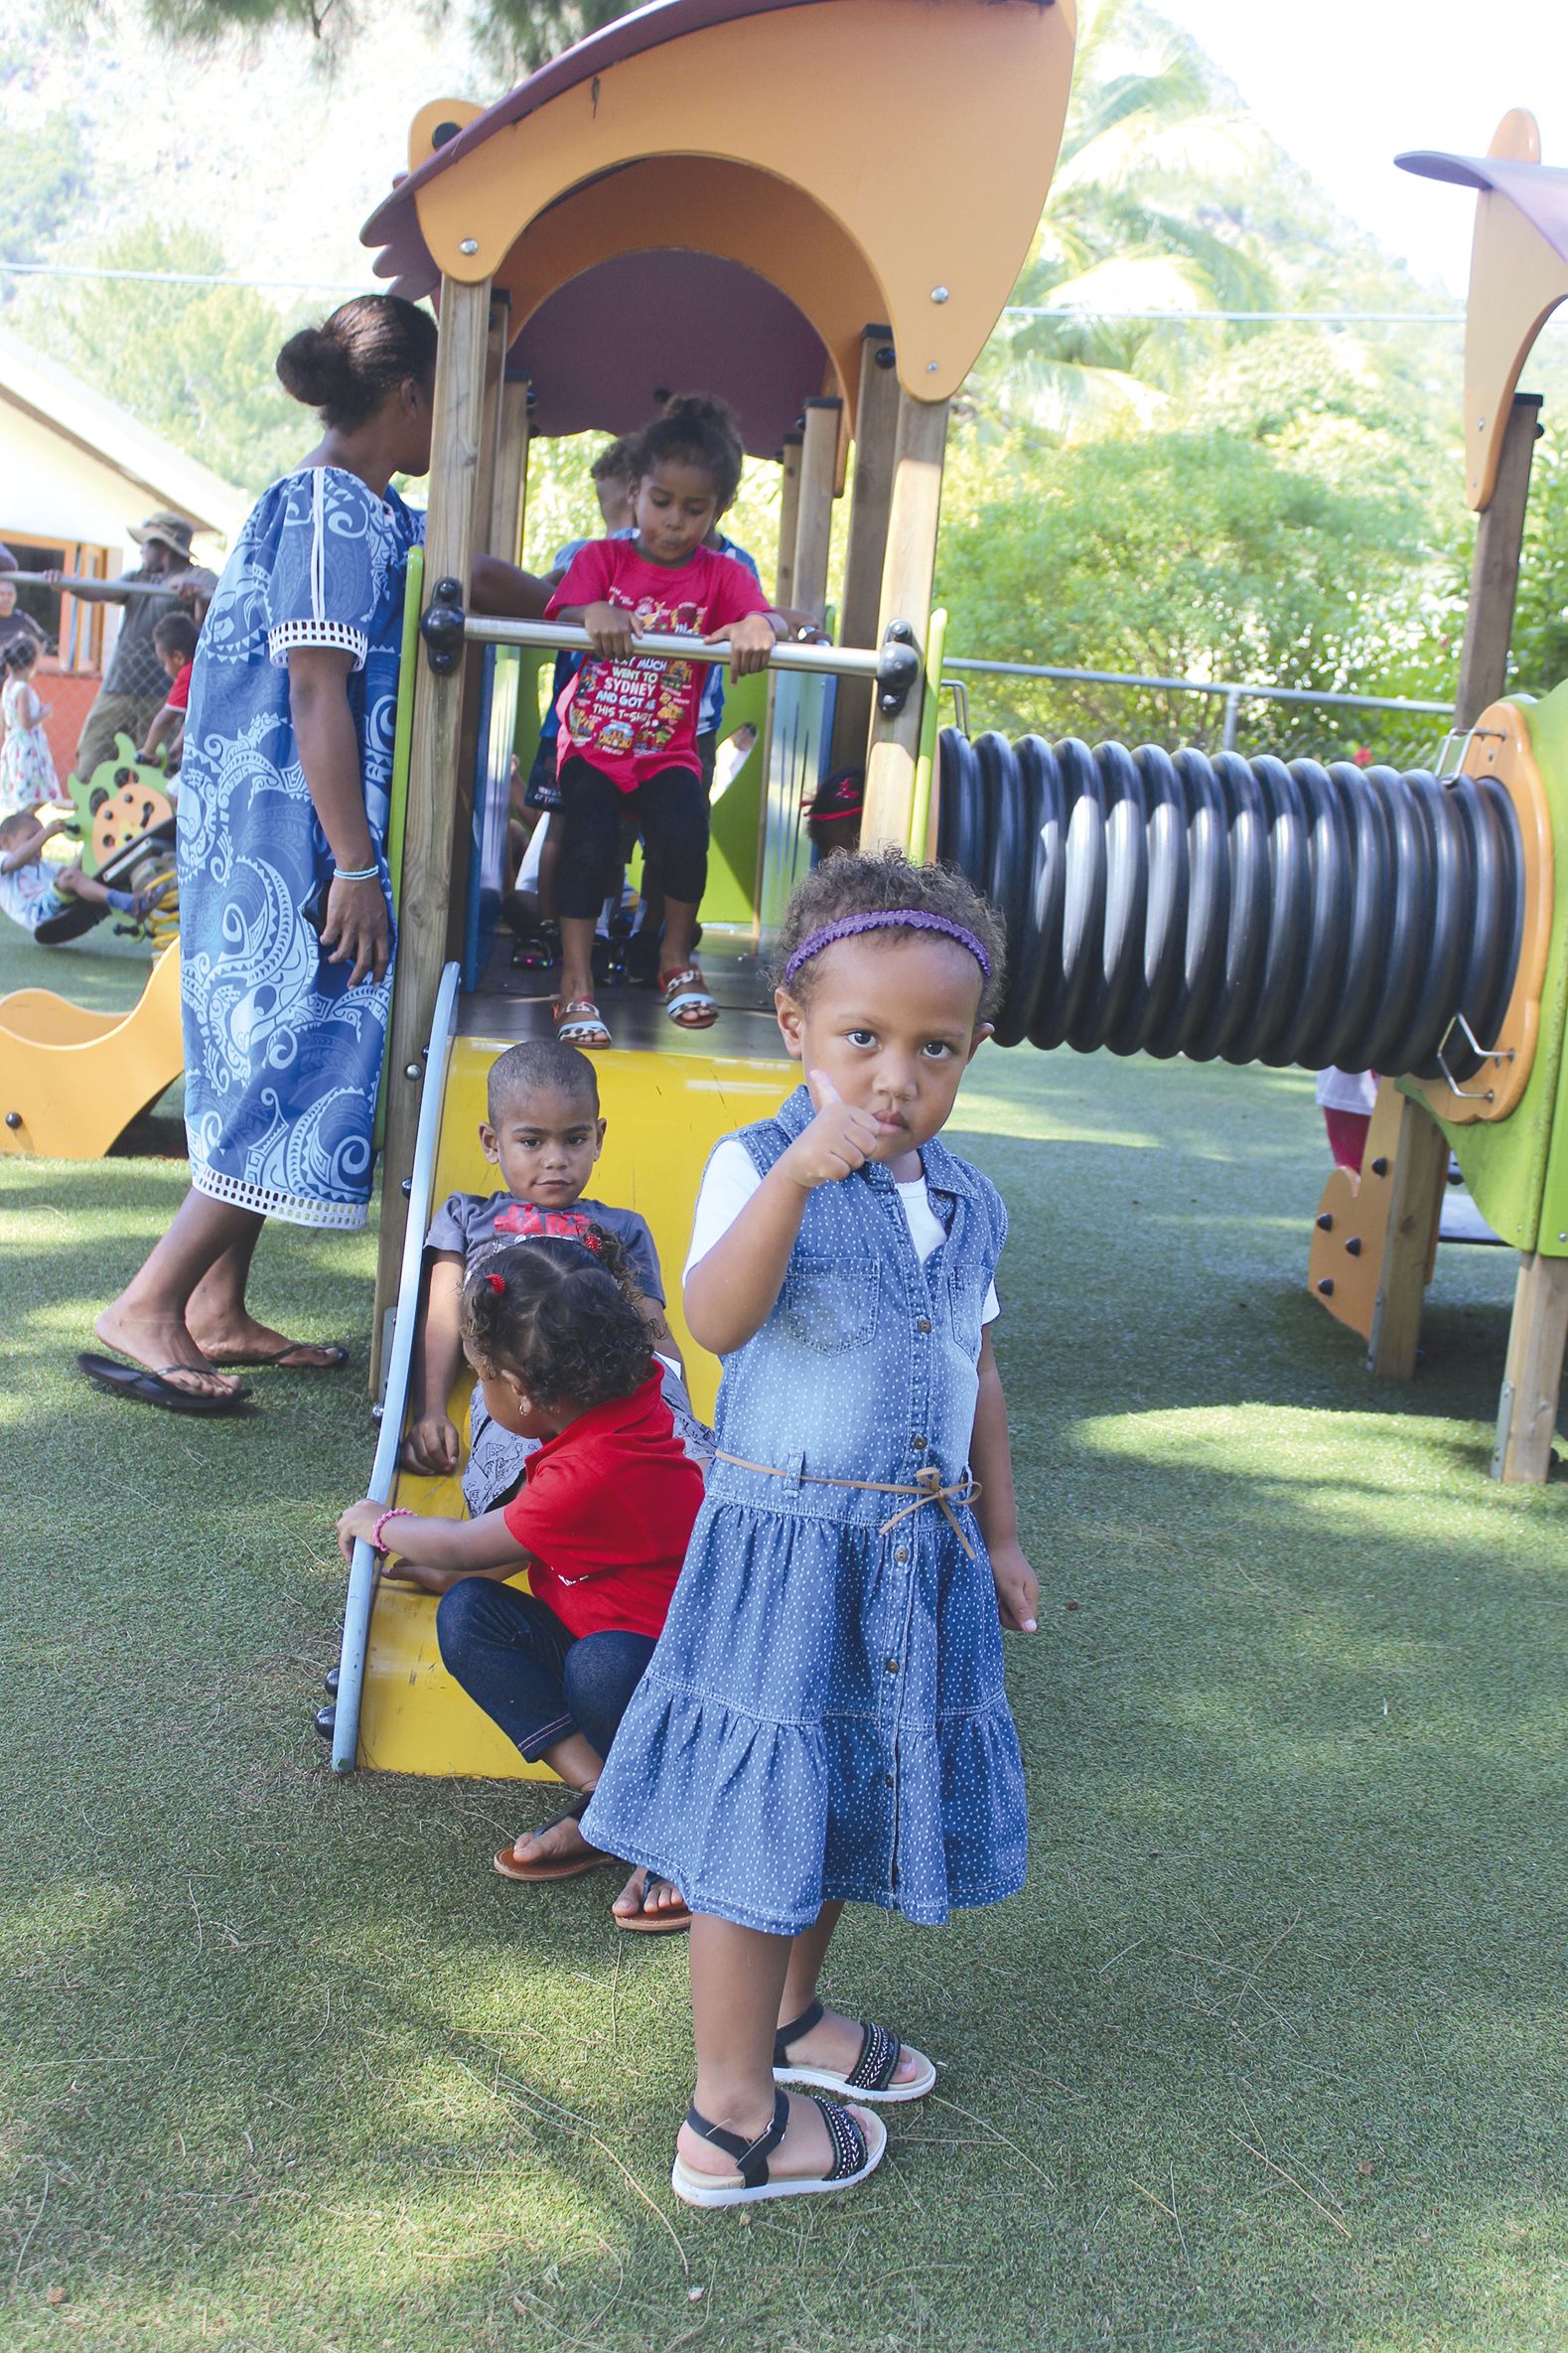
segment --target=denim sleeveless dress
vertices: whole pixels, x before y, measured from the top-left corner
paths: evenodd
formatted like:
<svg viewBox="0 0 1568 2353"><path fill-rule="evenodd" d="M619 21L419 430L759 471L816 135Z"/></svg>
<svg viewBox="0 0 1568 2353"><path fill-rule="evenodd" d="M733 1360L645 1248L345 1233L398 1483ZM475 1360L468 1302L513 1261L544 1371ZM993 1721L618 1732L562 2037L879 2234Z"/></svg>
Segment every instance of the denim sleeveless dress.
<svg viewBox="0 0 1568 2353"><path fill-rule="evenodd" d="M1003 1202L986 1179L934 1140L924 1148L925 1175L947 1238L922 1266L892 1176L876 1164L812 1192L777 1306L752 1340L725 1360L715 1421L720 1450L784 1472L778 1478L716 1459L663 1634L624 1718L582 1829L593 1844L671 1878L693 1910L781 1936L802 1932L832 1898L874 1903L925 1924L1016 1892L1025 1878L1026 1831L1020 1752L1004 1690L998 1604L983 1540L970 1510L952 1505L974 1558L934 1503L885 1525L911 1499L807 1479L874 1480L912 1489L921 1470L939 1468L944 1485L962 1480L973 1426L982 1311L1007 1229ZM804 1088L739 1139L765 1174L814 1115Z"/></svg>

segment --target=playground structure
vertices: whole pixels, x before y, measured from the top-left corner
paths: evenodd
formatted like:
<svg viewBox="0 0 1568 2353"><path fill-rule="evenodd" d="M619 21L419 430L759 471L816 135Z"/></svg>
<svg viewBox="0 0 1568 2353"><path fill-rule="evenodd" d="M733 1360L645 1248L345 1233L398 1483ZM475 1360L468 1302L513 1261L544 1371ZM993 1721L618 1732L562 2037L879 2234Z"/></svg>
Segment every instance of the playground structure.
<svg viewBox="0 0 1568 2353"><path fill-rule="evenodd" d="M610 1137L597 1182L649 1220L666 1270L680 1265L701 1164L717 1136L774 1106L791 1083L756 963L809 855L800 802L834 763L867 764L866 840L928 848L941 627L930 603L947 409L1006 303L1039 222L1066 112L1075 22L1068 0L673 0L595 34L489 109L437 99L413 118L407 176L363 231L397 292L437 296L442 324L425 557L424 660L412 664L411 759L402 842L401 947L389 1049L376 1338L384 1413L370 1489L423 1510L451 1509L450 1488L397 1471L428 1206L454 1185L489 1183L475 1140L489 1060L513 1038L549 1033L548 997L499 982L487 953L506 756L529 753L529 664L582 633L465 615L461 590L477 549L512 558L520 545L530 437L641 426L663 391L698 385L730 400L750 453L782 464L777 603L824 611L834 499L851 483L838 648L784 645L754 698L767 735L715 814L718 889L704 904L704 959L723 1014L718 1031L684 1036L647 1000L616 1003L616 1050L596 1057ZM334 1764L515 1775L519 1761L440 1671L429 1598L377 1582L368 1548L356 1548L332 1731ZM718 1371L684 1331L677 1289L669 1304L699 1411L711 1409ZM727 724L755 714L744 689L727 702Z"/></svg>
<svg viewBox="0 0 1568 2353"><path fill-rule="evenodd" d="M1451 1135L1480 1206L1536 1266L1560 1267L1543 1229L1559 1198L1553 1149L1568 984L1554 891L1558 831L1568 810L1568 695L1529 709L1499 704L1523 504L1494 499L1483 526L1458 718L1465 740L1452 778L1069 745L935 734L942 619L929 608L947 406L1006 299L1048 187L1070 74L1071 12L1025 0L677 0L585 41L490 109L436 100L414 118L409 175L364 230L398 292L439 295L442 323L422 626L426 660L415 665L375 1339L384 1403L370 1492L429 1512L456 1508L456 1485L399 1472L427 1215L447 1189L490 1184L476 1144L487 1064L508 1041L547 1032L547 999L498 981L488 954L502 754L528 747L530 665L582 633L467 615L461 588L476 548L512 556L520 544L530 436L640 423L662 388L701 381L733 401L750 449L783 465L777 601L823 609L832 510L854 448L840 649L780 648L767 687L769 730L751 784L730 801L720 868L735 898L706 940L724 1026L712 1038L673 1034L649 1006L616 1005L617 1049L597 1058L611 1135L600 1183L648 1218L666 1267L680 1263L702 1158L719 1133L775 1103L789 1084L756 965L805 856L798 803L830 759L866 758L865 842L950 856L1000 904L1014 948L1000 1042L1378 1067L1388 1086L1354 1235L1318 1220L1342 1260L1314 1295L1344 1314L1359 1277L1377 1277L1366 1319L1388 1338L1413 1265L1417 1303ZM323 1719L336 1766L516 1775L517 1757L441 1673L428 1597L387 1583L362 1544L351 1568L342 1659ZM1522 396L1471 485L1516 484L1537 404ZM733 93L763 76L777 99L756 151L742 157L716 126L743 118ZM936 207L917 165L938 137L949 158L985 152L985 172L954 171ZM677 1294L669 1304L699 1411L711 1406L716 1372L684 1331ZM1505 1475L1544 1475L1516 1449Z"/></svg>
<svg viewBox="0 0 1568 2353"><path fill-rule="evenodd" d="M80 824L82 868L113 887L136 893L167 886L143 926L157 958L139 1002L126 1013L93 1013L50 988L25 988L0 998L0 1152L87 1159L107 1153L131 1123L177 1082L183 1067L173 809L161 768L138 762L128 737L119 736L116 759L103 763L85 783L73 776L67 782ZM67 945L104 919L100 908L75 900L33 935L44 949Z"/></svg>

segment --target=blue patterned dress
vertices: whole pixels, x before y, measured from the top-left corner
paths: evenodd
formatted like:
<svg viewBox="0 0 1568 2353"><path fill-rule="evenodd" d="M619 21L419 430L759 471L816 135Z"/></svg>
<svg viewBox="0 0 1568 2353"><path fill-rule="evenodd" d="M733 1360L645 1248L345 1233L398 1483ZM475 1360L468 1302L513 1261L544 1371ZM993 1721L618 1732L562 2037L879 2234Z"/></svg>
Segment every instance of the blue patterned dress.
<svg viewBox="0 0 1568 2353"><path fill-rule="evenodd" d="M925 1924L1014 1893L1025 1877L1026 1839L1021 1759L1004 1688L998 1603L983 1539L971 1512L955 1506L972 1559L935 1504L887 1524L904 1499L809 1478L913 1484L923 1468L961 1480L972 1435L984 1307L1006 1231L1006 1210L990 1182L934 1140L922 1149L926 1179L947 1240L922 1264L890 1170L875 1164L812 1191L777 1305L755 1337L725 1360L715 1419L720 1449L784 1474L781 1478L716 1460L662 1636L623 1719L581 1829L592 1844L671 1878L693 1910L781 1936L800 1933L834 1897L879 1904ZM814 1115L804 1088L739 1139L765 1174Z"/></svg>
<svg viewBox="0 0 1568 2353"><path fill-rule="evenodd" d="M203 1193L295 1225L356 1229L364 1223L370 1189L373 1118L390 1004L391 976L349 987L349 966L328 963L306 906L323 906L333 861L307 787L290 713L287 660L293 647L335 648L355 656L348 688L360 757L366 811L383 885L406 555L423 537L424 517L338 468L304 468L273 485L252 509L219 583L197 648L179 790L179 878L189 1152L194 1186Z"/></svg>

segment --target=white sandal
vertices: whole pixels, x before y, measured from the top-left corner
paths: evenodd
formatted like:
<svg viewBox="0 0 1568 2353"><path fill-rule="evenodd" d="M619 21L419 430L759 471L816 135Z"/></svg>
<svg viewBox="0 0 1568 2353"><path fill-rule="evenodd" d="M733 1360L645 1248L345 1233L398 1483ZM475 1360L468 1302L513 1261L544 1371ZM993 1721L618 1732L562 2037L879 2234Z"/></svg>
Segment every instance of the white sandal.
<svg viewBox="0 0 1568 2353"><path fill-rule="evenodd" d="M586 1051L603 1051L612 1047L613 1041L595 1000L589 997L574 999L556 1004L553 1010L556 1040Z"/></svg>

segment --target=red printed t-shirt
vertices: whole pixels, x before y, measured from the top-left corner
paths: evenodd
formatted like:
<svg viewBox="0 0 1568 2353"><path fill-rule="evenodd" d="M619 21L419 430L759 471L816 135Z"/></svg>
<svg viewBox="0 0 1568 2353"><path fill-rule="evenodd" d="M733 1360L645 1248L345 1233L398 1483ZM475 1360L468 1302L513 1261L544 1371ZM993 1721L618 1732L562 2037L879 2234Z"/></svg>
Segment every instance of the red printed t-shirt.
<svg viewBox="0 0 1568 2353"><path fill-rule="evenodd" d="M170 685L165 698L166 707L173 707L183 711L188 709L194 662L187 661Z"/></svg>
<svg viewBox="0 0 1568 2353"><path fill-rule="evenodd" d="M637 656L615 662L589 654L559 700L558 763L581 755L622 791L630 793L651 775L679 766L701 775L695 735L705 666L679 661ZM546 616L604 601L630 611L637 631L706 636L747 615L772 610L756 578L732 558L700 548L685 565L673 567L648 562L630 540L590 540L575 556L546 608Z"/></svg>
<svg viewBox="0 0 1568 2353"><path fill-rule="evenodd" d="M529 1579L532 1591L576 1637L612 1629L659 1636L704 1491L702 1475L683 1452L656 1372L631 1396L594 1408L541 1446L527 1461L524 1485L503 1513L507 1530L536 1559Z"/></svg>

